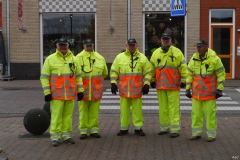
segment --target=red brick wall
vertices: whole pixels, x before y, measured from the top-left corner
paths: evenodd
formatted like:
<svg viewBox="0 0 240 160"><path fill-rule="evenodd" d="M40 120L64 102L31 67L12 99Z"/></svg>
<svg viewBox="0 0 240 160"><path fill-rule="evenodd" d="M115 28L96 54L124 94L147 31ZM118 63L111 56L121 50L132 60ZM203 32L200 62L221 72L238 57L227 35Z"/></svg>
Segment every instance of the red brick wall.
<svg viewBox="0 0 240 160"><path fill-rule="evenodd" d="M234 65L235 71L235 79L240 79L240 56L237 56L237 46L240 46L240 41L239 43L240 36L240 32L237 32L237 29L240 29L240 18L239 20L240 14L240 1L238 0L201 0L200 3L200 38L204 39L208 41L209 41L209 9L235 9L235 30L236 28L235 32L236 34L234 35L235 41L235 67Z"/></svg>

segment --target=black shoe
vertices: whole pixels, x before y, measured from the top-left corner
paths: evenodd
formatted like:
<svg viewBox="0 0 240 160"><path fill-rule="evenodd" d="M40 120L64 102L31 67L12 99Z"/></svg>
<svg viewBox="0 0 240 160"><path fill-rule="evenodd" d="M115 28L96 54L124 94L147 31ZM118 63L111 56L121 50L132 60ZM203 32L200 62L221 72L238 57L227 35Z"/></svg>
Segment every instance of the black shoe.
<svg viewBox="0 0 240 160"><path fill-rule="evenodd" d="M171 136L171 138L175 138L179 136L179 133L172 133Z"/></svg>
<svg viewBox="0 0 240 160"><path fill-rule="evenodd" d="M207 142L211 142L215 141L215 138L209 137L207 138Z"/></svg>
<svg viewBox="0 0 240 160"><path fill-rule="evenodd" d="M157 134L159 135L163 135L169 133L166 131L161 131Z"/></svg>
<svg viewBox="0 0 240 160"><path fill-rule="evenodd" d="M96 133L92 133L91 135L90 133L90 136L96 138L100 138L101 137L100 134Z"/></svg>
<svg viewBox="0 0 240 160"><path fill-rule="evenodd" d="M190 140L196 140L201 138L201 136L192 136L192 137L188 139Z"/></svg>
<svg viewBox="0 0 240 160"><path fill-rule="evenodd" d="M54 139L51 143L53 147L57 147L59 144L59 142L55 140Z"/></svg>
<svg viewBox="0 0 240 160"><path fill-rule="evenodd" d="M81 134L80 137L80 139L86 139L87 138L87 134Z"/></svg>
<svg viewBox="0 0 240 160"><path fill-rule="evenodd" d="M142 129L138 130L135 130L135 134L139 136L145 136L145 134Z"/></svg>
<svg viewBox="0 0 240 160"><path fill-rule="evenodd" d="M128 134L128 130L120 130L117 134L118 136L122 136Z"/></svg>
<svg viewBox="0 0 240 160"><path fill-rule="evenodd" d="M64 140L65 143L70 144L75 144L75 141L71 138Z"/></svg>

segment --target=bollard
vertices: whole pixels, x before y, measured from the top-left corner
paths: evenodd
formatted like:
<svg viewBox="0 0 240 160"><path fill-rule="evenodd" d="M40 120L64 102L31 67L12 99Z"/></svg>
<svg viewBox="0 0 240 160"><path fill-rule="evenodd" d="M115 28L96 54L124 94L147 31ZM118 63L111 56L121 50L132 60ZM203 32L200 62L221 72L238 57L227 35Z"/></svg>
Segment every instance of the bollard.
<svg viewBox="0 0 240 160"><path fill-rule="evenodd" d="M34 135L40 135L42 134L49 128L50 124L50 118L48 114L45 110L38 108L34 108L36 109L31 109L25 114L23 122L24 122L24 126L26 130Z"/></svg>

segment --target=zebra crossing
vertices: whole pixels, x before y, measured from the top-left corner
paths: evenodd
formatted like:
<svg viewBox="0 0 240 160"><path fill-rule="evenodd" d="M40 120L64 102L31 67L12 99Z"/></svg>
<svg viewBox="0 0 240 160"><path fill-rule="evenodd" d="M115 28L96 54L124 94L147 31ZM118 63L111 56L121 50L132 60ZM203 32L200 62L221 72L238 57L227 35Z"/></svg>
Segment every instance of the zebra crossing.
<svg viewBox="0 0 240 160"><path fill-rule="evenodd" d="M106 90L103 94L100 107L101 110L119 110L119 95L112 95L111 90L112 89L106 89ZM237 110L235 111L240 111L240 104L237 102L231 99L231 97L230 97L224 93L223 92L223 97L221 97L216 101L218 108L216 109L224 111L229 110L227 111L232 111ZM157 93L155 89L150 89L148 95L143 95L142 98L143 102L142 109L145 110L158 110L158 106ZM192 100L188 98L185 96L185 90L181 89L180 92L180 106L181 110L191 111Z"/></svg>

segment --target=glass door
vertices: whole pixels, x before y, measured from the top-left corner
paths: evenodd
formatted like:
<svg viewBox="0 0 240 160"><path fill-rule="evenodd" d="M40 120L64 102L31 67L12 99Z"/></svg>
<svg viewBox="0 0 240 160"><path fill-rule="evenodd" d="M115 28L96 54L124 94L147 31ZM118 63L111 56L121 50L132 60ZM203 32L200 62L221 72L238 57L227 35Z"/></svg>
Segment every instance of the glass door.
<svg viewBox="0 0 240 160"><path fill-rule="evenodd" d="M212 32L211 38L212 39L211 44L212 47L211 47L217 54L220 57L225 68L226 74L226 78L232 78L232 56L233 52L232 43L232 26L211 26Z"/></svg>

